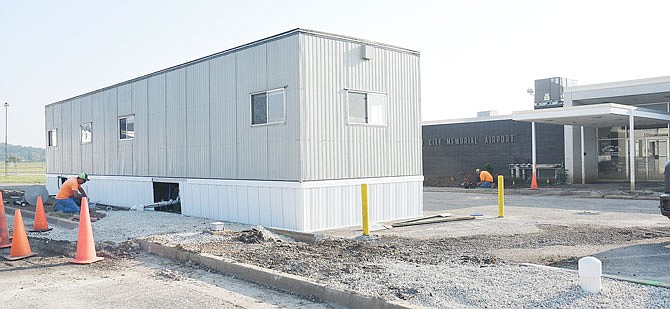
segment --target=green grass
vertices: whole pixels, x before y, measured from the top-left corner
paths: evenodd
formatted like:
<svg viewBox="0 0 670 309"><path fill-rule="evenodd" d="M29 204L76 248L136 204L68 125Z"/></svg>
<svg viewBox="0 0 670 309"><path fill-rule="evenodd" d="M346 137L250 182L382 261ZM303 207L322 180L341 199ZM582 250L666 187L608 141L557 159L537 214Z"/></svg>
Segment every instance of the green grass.
<svg viewBox="0 0 670 309"><path fill-rule="evenodd" d="M5 172L5 167L0 161L0 184L5 183L26 183L45 184L46 163L42 162L31 162L7 163L6 175Z"/></svg>

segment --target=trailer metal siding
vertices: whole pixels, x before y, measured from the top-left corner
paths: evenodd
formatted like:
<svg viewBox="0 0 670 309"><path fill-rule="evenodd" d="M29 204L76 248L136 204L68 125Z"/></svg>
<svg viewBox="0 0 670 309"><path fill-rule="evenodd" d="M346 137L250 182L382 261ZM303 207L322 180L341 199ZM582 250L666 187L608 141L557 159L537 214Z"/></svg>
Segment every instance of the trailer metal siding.
<svg viewBox="0 0 670 309"><path fill-rule="evenodd" d="M53 173L58 171L55 164L56 156L56 147L50 146L48 145L49 141L49 131L57 128L55 123L54 114L59 109L53 108L46 108L45 111L45 124L46 134L45 138L46 144L45 148L46 160L46 173Z"/></svg>
<svg viewBox="0 0 670 309"><path fill-rule="evenodd" d="M177 70L166 73L166 124L164 130L166 131L167 157L167 165L166 176L171 177L183 177L187 176L187 170L188 151L186 142L188 137L186 122L187 118L186 83L186 68L182 68Z"/></svg>
<svg viewBox="0 0 670 309"><path fill-rule="evenodd" d="M414 55L403 53L392 53L390 59L391 63L389 73L390 85L402 85L389 88L389 99L390 121L395 125L390 127L390 137L389 146L395 151L389 151L389 159L387 164L394 165L399 175L422 175L422 143L420 99L420 73L419 58ZM390 169L395 168L390 165Z"/></svg>
<svg viewBox="0 0 670 309"><path fill-rule="evenodd" d="M81 143L81 125L92 122L92 98L89 96L80 98L80 107L81 115L79 123L79 128L77 128L79 137L81 158L81 163L80 167L77 171L82 172L91 173L93 169L93 147L92 143Z"/></svg>
<svg viewBox="0 0 670 309"><path fill-rule="evenodd" d="M317 35L303 34L301 38L302 68L301 76L306 98L300 105L303 110L301 126L302 139L301 150L303 165L301 173L304 181L331 179L398 176L403 175L421 175L420 153L421 149L419 107L418 55L411 53L375 46L369 60L363 60L361 48L365 45L360 43L327 38ZM382 95L386 96L386 125L348 124L348 90ZM414 97L405 96L401 91L407 88ZM418 162L410 161L418 158Z"/></svg>
<svg viewBox="0 0 670 309"><path fill-rule="evenodd" d="M268 179L267 144L267 136L268 128L276 129L277 125L259 125L251 126L251 118L250 97L252 93L269 90L267 84L266 45L259 45L241 51L236 54L236 58L237 68L236 72L237 80L237 104L242 108L238 109L237 128L238 177L242 179Z"/></svg>
<svg viewBox="0 0 670 309"><path fill-rule="evenodd" d="M343 100L347 97L344 88L347 81L345 57L331 57L330 54L342 55L346 53L346 42L340 41L329 42L301 36L301 86L305 95L301 101L300 113L301 123L300 133L302 166L301 171L301 179L305 181L316 179L336 179L343 178L348 174L347 157L350 153L349 146L345 141L346 107Z"/></svg>
<svg viewBox="0 0 670 309"><path fill-rule="evenodd" d="M277 125L271 125L267 127L267 179L274 180L287 180L298 181L300 174L300 151L298 138L300 126L299 107L300 98L298 62L299 52L299 42L298 35L267 43L266 61L267 73L267 89L273 89L284 88L285 100L284 104L285 112L285 123Z"/></svg>
<svg viewBox="0 0 670 309"><path fill-rule="evenodd" d="M117 175L132 176L133 168L133 147L135 142L135 138L131 139L123 140L118 140L117 156L118 162L118 166ZM132 84L125 84L117 87L117 102L118 106L117 112L119 117L124 116L134 116L134 112L132 104ZM118 120L117 122L117 128L118 126Z"/></svg>
<svg viewBox="0 0 670 309"><path fill-rule="evenodd" d="M82 98L78 98L71 101L71 122L68 124L70 128L70 135L69 139L71 143L70 145L71 149L71 155L70 160L71 168L70 173L78 173L81 169L82 158L80 133L81 113Z"/></svg>
<svg viewBox="0 0 670 309"><path fill-rule="evenodd" d="M187 174L188 177L200 177L207 178L211 176L210 171L210 148L209 133L210 129L209 125L210 101L209 88L210 84L209 61L205 61L186 68L187 75L186 87L187 91L186 114L187 133L185 145L188 151Z"/></svg>
<svg viewBox="0 0 670 309"><path fill-rule="evenodd" d="M60 128L59 150L51 152L60 159L61 167L50 171L74 173L83 170L105 175L146 175L162 177L187 177L303 181L421 174L418 86L418 56L410 52L374 45L368 61L361 57L363 43L315 34L298 32L294 35L284 37L142 79L48 107L61 106ZM387 124L382 126L348 124L348 90L386 95L387 102ZM250 94L285 88L285 119L283 123L251 126ZM72 118L73 108L78 109L83 99L91 102L94 141L91 146L79 143L79 127L84 120ZM136 137L130 140L118 140L118 116L135 115Z"/></svg>
<svg viewBox="0 0 670 309"><path fill-rule="evenodd" d="M62 146L61 150L63 155L62 159L63 163L63 167L66 173L73 173L74 169L72 144L73 144L72 136L73 108L73 101L68 101L64 106L62 110L63 132ZM74 159L79 161L79 155Z"/></svg>
<svg viewBox="0 0 670 309"><path fill-rule="evenodd" d="M110 142L105 138L106 134L106 130L105 119L112 116L105 114L104 101L104 93L101 92L91 95L92 123L92 150L93 154L92 169L88 172L97 175L105 175L106 152L105 154L106 143ZM62 172L61 170L56 172Z"/></svg>
<svg viewBox="0 0 670 309"><path fill-rule="evenodd" d="M118 151L118 140L119 136L118 128L117 95L117 88L113 88L103 92L103 113L105 116L103 123L105 129L103 141L105 145L104 152L105 150L104 160L105 166L103 175L119 175L118 159L117 155Z"/></svg>
<svg viewBox="0 0 670 309"><path fill-rule="evenodd" d="M153 76L148 79L148 117L147 130L148 148L150 153L148 165L148 175L155 176L167 176L167 143L166 126L167 122L166 89L166 74Z"/></svg>
<svg viewBox="0 0 670 309"><path fill-rule="evenodd" d="M237 106L236 83L236 69L235 54L219 57L210 61L210 79L209 83L210 93L210 109L209 120L210 128L209 132L210 146L210 164L211 176L214 178L224 178L233 179L238 177L237 168L237 117L239 108L245 108Z"/></svg>
<svg viewBox="0 0 670 309"><path fill-rule="evenodd" d="M132 152L133 162L132 175L148 175L148 172L150 152L148 147L149 143L148 136L148 126L149 120L148 109L148 80L141 80L136 82L132 83L132 105L134 110L135 120L135 138L133 142L133 154ZM153 151L150 155L154 156Z"/></svg>

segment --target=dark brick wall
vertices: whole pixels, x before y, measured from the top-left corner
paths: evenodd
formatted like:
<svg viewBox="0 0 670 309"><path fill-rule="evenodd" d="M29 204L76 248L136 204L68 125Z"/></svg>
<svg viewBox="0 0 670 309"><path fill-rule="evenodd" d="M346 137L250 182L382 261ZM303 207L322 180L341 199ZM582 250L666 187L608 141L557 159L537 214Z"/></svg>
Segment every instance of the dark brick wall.
<svg viewBox="0 0 670 309"><path fill-rule="evenodd" d="M532 163L531 142L531 123L508 120L497 120L456 124L430 125L423 126L423 173L425 178L444 177L472 175L476 168L483 168L487 163L492 166L495 174L509 175L509 163ZM543 124L536 124L537 144L536 158L538 164L553 163L564 163L564 136L563 126Z"/></svg>

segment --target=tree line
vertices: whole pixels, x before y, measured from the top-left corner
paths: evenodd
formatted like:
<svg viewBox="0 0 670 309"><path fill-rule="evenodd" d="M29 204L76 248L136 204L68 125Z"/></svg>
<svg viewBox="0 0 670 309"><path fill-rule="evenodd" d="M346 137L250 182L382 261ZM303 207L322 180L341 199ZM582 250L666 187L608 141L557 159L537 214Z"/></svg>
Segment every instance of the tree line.
<svg viewBox="0 0 670 309"><path fill-rule="evenodd" d="M45 161L45 149L27 146L7 144L7 161L13 163L26 161L31 162L41 162ZM0 162L5 161L5 154L4 150L5 144L0 142Z"/></svg>

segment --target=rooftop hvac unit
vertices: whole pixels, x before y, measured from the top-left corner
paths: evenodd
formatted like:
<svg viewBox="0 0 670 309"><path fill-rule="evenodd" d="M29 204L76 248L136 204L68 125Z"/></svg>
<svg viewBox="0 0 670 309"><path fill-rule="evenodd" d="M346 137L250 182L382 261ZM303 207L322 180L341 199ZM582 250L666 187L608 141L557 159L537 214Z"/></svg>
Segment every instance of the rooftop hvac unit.
<svg viewBox="0 0 670 309"><path fill-rule="evenodd" d="M576 84L575 80L570 80L566 78L555 77L553 78L541 79L535 80L535 91L534 108L537 109L557 107L562 107L564 100L564 87L572 86Z"/></svg>

